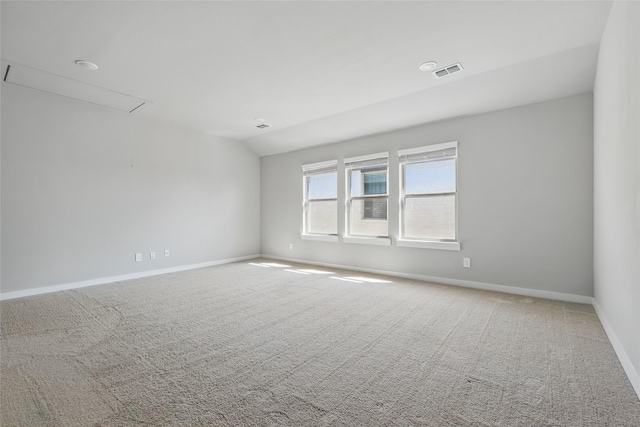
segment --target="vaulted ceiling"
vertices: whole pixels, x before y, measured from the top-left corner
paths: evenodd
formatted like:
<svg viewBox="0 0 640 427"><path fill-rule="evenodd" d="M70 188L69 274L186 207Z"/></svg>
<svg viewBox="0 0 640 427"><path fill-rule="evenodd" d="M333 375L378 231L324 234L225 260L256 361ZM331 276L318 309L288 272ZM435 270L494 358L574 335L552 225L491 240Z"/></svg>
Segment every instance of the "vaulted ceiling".
<svg viewBox="0 0 640 427"><path fill-rule="evenodd" d="M1 2L1 59L154 102L132 113L242 142L260 156L269 155L448 118L517 106L593 90L598 46L611 5L608 1L496 1L424 1L341 1L125 2ZM439 79L417 67L427 61L436 61L441 67L460 62L464 68L461 72ZM93 61L101 67L96 72L79 68L73 62L78 59ZM253 118L264 118L271 128L256 129Z"/></svg>

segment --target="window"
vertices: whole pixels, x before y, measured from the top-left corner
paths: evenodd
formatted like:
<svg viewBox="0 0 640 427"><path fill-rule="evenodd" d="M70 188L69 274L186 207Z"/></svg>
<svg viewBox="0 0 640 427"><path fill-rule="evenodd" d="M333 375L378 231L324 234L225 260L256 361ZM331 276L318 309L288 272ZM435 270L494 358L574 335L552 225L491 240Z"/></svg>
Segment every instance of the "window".
<svg viewBox="0 0 640 427"><path fill-rule="evenodd" d="M399 246L427 247L457 250L461 249L457 240L456 210L457 188L456 177L457 173L457 141L398 151L401 172L400 195L400 238L398 242Z"/></svg>
<svg viewBox="0 0 640 427"><path fill-rule="evenodd" d="M347 191L346 215L347 237L345 241L350 241L348 237L360 237L371 238L388 237L388 222L387 218L388 202L388 152L344 159L345 167ZM387 240L384 244L391 243Z"/></svg>
<svg viewBox="0 0 640 427"><path fill-rule="evenodd" d="M303 238L318 240L338 240L337 213L337 160L303 165L303 183L304 195L303 218Z"/></svg>

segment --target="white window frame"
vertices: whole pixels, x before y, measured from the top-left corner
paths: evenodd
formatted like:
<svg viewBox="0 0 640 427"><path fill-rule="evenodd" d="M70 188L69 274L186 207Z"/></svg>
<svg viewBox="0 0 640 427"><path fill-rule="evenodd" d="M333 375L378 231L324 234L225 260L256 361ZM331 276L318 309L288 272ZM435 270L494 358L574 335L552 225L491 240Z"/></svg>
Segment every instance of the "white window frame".
<svg viewBox="0 0 640 427"><path fill-rule="evenodd" d="M460 247L458 227L458 178L458 155L459 153L457 140L445 143L435 144L403 150L398 150L400 182L399 219L399 238L396 242L397 246L433 249L460 251ZM454 192L438 193L437 195L451 194L455 196L455 239L416 239L404 237L404 216L405 200L407 196L405 190L406 186L405 177L405 166L410 163L418 163L426 160L428 153L443 150L450 149L455 147L455 162L456 186ZM406 156L416 155L425 154L425 160L410 161L406 160Z"/></svg>
<svg viewBox="0 0 640 427"><path fill-rule="evenodd" d="M345 183L346 189L345 196L345 233L342 242L349 243L391 246L391 241L389 234L388 222L389 212L389 151L360 156L344 158L345 171ZM379 199L385 197L387 200L387 230L387 236L371 236L351 235L350 224L351 204L355 200ZM351 197L351 172L365 167L378 168L386 167L386 184L387 190L385 195L378 194L374 195Z"/></svg>
<svg viewBox="0 0 640 427"><path fill-rule="evenodd" d="M336 160L326 161L302 165L303 177L303 217L301 239L304 240L310 240L336 242L339 242L338 229L336 229L336 233L327 234L317 233L310 233L307 231L308 227L309 201L325 201L336 200L336 221L338 218L337 206L338 202L337 185L336 183L336 198L314 199L309 199L308 190L308 178L313 175L331 172L336 172L336 179L338 175L337 165L338 161Z"/></svg>

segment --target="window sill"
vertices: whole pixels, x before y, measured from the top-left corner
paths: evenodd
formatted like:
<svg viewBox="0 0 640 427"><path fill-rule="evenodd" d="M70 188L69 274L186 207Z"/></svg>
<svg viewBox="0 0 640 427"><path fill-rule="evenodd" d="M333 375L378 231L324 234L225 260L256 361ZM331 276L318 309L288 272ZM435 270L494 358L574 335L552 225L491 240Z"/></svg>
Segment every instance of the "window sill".
<svg viewBox="0 0 640 427"><path fill-rule="evenodd" d="M459 242L451 242L431 241L409 240L402 240L398 239L396 243L398 247L411 247L416 248L435 249L444 250L459 251L461 250Z"/></svg>
<svg viewBox="0 0 640 427"><path fill-rule="evenodd" d="M339 237L336 235L332 235L310 234L301 234L301 239L304 240L322 241L333 242L339 242Z"/></svg>
<svg viewBox="0 0 640 427"><path fill-rule="evenodd" d="M344 243L348 243L363 244L372 245L391 246L391 239L383 237L346 237L346 236L342 239Z"/></svg>

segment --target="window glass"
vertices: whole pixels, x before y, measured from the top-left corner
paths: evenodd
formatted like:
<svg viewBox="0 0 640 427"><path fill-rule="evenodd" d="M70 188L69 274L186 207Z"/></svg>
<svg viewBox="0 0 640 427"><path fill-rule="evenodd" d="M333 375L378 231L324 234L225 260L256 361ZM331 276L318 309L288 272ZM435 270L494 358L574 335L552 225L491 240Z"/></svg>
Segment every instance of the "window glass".
<svg viewBox="0 0 640 427"><path fill-rule="evenodd" d="M366 200L358 199L352 201L350 207L350 211L349 234L356 236L388 236L387 209L387 199Z"/></svg>
<svg viewBox="0 0 640 427"><path fill-rule="evenodd" d="M446 159L419 163L410 163L405 166L406 194L442 193L455 191L456 183L456 163L455 159Z"/></svg>
<svg viewBox="0 0 640 427"><path fill-rule="evenodd" d="M364 183L363 187L364 195L370 195L387 194L387 175L386 170L379 171L381 170L363 172L363 177Z"/></svg>
<svg viewBox="0 0 640 427"><path fill-rule="evenodd" d="M310 175L308 178L308 199L320 199L337 198L337 170L332 172Z"/></svg>
<svg viewBox="0 0 640 427"><path fill-rule="evenodd" d="M310 201L308 205L307 226L307 233L312 234L337 234L337 200L324 200L320 201Z"/></svg>
<svg viewBox="0 0 640 427"><path fill-rule="evenodd" d="M404 216L404 237L411 239L438 240L455 240L455 196L451 195L445 195L443 196L423 196L407 197L405 201Z"/></svg>

